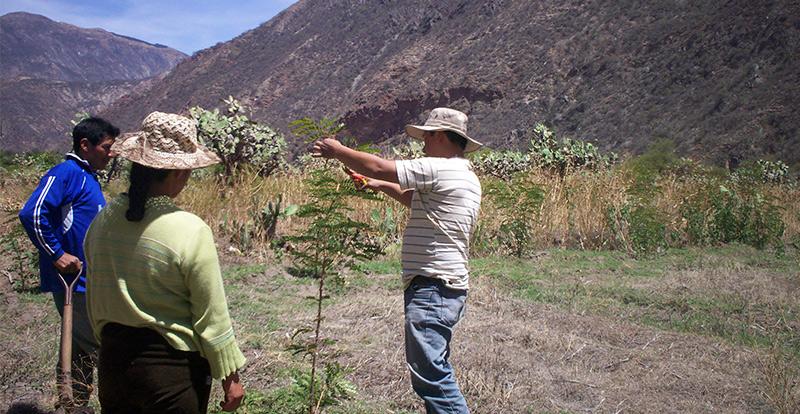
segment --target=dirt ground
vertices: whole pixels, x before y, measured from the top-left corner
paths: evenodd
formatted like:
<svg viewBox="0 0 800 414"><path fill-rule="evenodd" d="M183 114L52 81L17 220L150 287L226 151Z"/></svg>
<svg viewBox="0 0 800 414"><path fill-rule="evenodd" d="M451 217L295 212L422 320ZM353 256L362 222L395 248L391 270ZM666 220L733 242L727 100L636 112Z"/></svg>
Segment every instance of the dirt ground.
<svg viewBox="0 0 800 414"><path fill-rule="evenodd" d="M466 317L456 329L451 358L459 381L473 413L731 413L775 413L764 392L766 350L734 345L716 338L656 329L626 321L623 315L597 315L513 298L508 289L489 277L474 277ZM402 295L396 275L367 275L368 282L355 285L336 295L325 309L324 335L337 341L334 346L339 363L353 369L348 378L359 388L358 398L382 408L380 412L423 412L423 408L410 386L404 361L402 327ZM272 266L226 279L229 300L240 343L249 361L242 374L248 388L266 391L280 385L277 374L294 360L284 349L292 329L312 319L313 309L304 297L313 294L313 283L297 283L280 268ZM54 387L52 367L56 361L58 318L48 295L13 292L4 277L0 284L0 311L4 317L0 332L0 411L9 408L52 407ZM678 275L664 283L693 283ZM227 268L241 266L243 260L228 260ZM724 278L711 271L709 278Z"/></svg>
<svg viewBox="0 0 800 414"><path fill-rule="evenodd" d="M660 412L716 412L737 413L770 412L758 392L759 356L750 350L722 344L703 337L658 331L605 318L569 313L548 306L523 303L510 298L490 283L476 285L470 296L467 315L456 332L452 358L460 383L474 413L575 412L649 413ZM403 356L402 315L402 299L398 292L378 288L352 295L354 300L336 305L331 309L329 329L340 339L348 363L357 368L353 378L365 394L397 403L404 409L421 409L408 385Z"/></svg>

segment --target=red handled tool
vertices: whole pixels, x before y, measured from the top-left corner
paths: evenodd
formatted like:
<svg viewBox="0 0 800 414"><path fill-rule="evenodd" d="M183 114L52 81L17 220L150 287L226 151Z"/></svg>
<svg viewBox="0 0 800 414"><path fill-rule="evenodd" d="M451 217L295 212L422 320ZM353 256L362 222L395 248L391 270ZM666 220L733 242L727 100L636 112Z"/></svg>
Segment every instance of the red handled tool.
<svg viewBox="0 0 800 414"><path fill-rule="evenodd" d="M342 164L343 171L349 175L354 182L354 184L358 190L364 190L366 187L368 182L366 177L353 171L353 170Z"/></svg>

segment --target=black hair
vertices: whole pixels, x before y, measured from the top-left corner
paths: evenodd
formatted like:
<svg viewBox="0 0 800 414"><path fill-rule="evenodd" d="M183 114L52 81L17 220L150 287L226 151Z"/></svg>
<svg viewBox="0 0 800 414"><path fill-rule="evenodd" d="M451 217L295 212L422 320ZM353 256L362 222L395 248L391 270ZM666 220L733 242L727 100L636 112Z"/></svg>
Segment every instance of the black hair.
<svg viewBox="0 0 800 414"><path fill-rule="evenodd" d="M92 145L98 145L104 137L108 136L109 137L116 138L120 133L120 129L103 119L98 117L91 117L83 120L76 124L72 131L73 143L73 150L76 154L80 148L80 143L83 138L87 138Z"/></svg>
<svg viewBox="0 0 800 414"><path fill-rule="evenodd" d="M450 131L442 131L445 132L450 142L460 147L462 151L466 149L467 141L468 140L456 132Z"/></svg>
<svg viewBox="0 0 800 414"><path fill-rule="evenodd" d="M132 163L130 174L130 184L128 192L129 206L125 216L128 221L137 222L143 219L145 212L145 205L148 197L148 193L153 182L160 182L164 180L172 170L151 168L137 163Z"/></svg>

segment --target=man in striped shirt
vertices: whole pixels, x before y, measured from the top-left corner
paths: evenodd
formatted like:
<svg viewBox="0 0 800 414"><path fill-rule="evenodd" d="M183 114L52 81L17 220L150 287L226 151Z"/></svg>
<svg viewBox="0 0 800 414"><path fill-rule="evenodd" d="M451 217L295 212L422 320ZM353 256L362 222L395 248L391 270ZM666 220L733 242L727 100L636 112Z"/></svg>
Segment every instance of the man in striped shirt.
<svg viewBox="0 0 800 414"><path fill-rule="evenodd" d="M77 408L86 407L91 393L92 375L97 346L86 311L83 241L90 223L106 203L96 173L106 167L112 156L111 147L120 130L101 118L87 118L76 125L73 130L73 151L66 154L64 161L50 169L44 176L19 213L19 218L30 239L39 252L40 288L42 292L51 292L58 311L62 318L66 292L59 279L60 273L70 284L77 276L76 291L73 295L72 366L73 399ZM58 365L57 374L60 378L60 371ZM74 407L63 407L68 411Z"/></svg>
<svg viewBox="0 0 800 414"><path fill-rule="evenodd" d="M430 114L424 125L406 125L406 133L412 137L424 141L425 159L391 161L346 147L331 137L316 142L312 153L318 156L337 159L353 170L368 177L365 187L385 193L412 210L403 238L402 259L404 291L406 357L414 390L424 400L427 413L469 413L466 402L456 382L452 368L448 361L453 328L462 316L469 284L468 258L470 237L476 225L481 199L481 185L464 153L480 148L481 144L466 134L467 115L449 108L435 108Z"/></svg>

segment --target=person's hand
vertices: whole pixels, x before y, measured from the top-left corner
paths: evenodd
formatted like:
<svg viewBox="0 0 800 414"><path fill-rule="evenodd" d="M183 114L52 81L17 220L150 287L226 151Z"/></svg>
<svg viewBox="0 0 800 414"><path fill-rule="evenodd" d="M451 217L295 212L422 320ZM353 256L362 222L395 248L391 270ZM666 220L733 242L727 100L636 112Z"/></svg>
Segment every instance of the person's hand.
<svg viewBox="0 0 800 414"><path fill-rule="evenodd" d="M54 263L55 268L56 266L57 271L63 275L68 275L81 273L80 272L82 268L82 264L80 260L76 257L70 254L65 252Z"/></svg>
<svg viewBox="0 0 800 414"><path fill-rule="evenodd" d="M236 410L244 399L245 393L243 386L241 385L238 373L234 372L223 380L222 384L224 395L224 400L219 403L223 411L232 412Z"/></svg>
<svg viewBox="0 0 800 414"><path fill-rule="evenodd" d="M365 176L357 173L348 167L342 164L342 168L345 173L348 174L357 190L361 191L367 188L368 182L369 179Z"/></svg>
<svg viewBox="0 0 800 414"><path fill-rule="evenodd" d="M343 146L339 141L332 137L328 137L323 139L316 141L311 151L312 155L316 157L331 158L335 158L338 151Z"/></svg>
<svg viewBox="0 0 800 414"><path fill-rule="evenodd" d="M360 174L354 173L351 177L352 180L354 185L357 190L362 191L366 189L368 185L369 181L370 180L366 177Z"/></svg>

